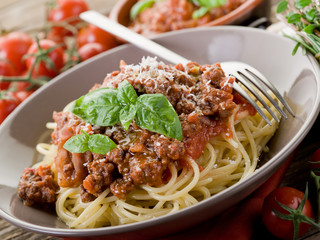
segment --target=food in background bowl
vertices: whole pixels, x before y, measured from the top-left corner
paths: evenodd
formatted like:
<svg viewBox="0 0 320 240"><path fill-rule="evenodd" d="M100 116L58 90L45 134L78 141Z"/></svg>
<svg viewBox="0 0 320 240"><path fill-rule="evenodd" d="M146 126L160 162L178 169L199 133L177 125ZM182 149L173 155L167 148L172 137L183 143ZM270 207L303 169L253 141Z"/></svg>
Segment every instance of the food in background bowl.
<svg viewBox="0 0 320 240"><path fill-rule="evenodd" d="M209 1L187 0L164 0L160 1L154 0L120 0L114 7L110 14L110 18L132 29L137 32L146 36L150 36L165 32L201 26L211 26L236 23L239 23L249 16L253 9L257 7L262 1L260 0L227 0Z"/></svg>
<svg viewBox="0 0 320 240"><path fill-rule="evenodd" d="M235 78L224 74L220 64L202 65L192 62L185 65L167 65L147 56L139 65L126 65L122 60L121 70L109 73L102 84L97 84L85 95L76 100L62 112L55 112L53 116L56 125L52 134L52 145L41 144L37 147L45 156L44 161L31 168L26 168L19 184L19 197L23 199L26 205L55 204L58 216L71 228L93 228L137 222L172 213L197 203L229 187L252 174L257 167L259 156L266 148L267 143L277 129L278 123L272 118L272 127L257 113L255 109L232 88Z"/></svg>
<svg viewBox="0 0 320 240"><path fill-rule="evenodd" d="M244 0L230 0L214 1L214 3L203 1L175 0L165 0L161 1L149 0L140 0L131 8L130 15L132 22L129 26L131 28L135 31L144 35L149 35L153 33L160 33L194 27L201 26L227 14L238 7L246 1Z"/></svg>

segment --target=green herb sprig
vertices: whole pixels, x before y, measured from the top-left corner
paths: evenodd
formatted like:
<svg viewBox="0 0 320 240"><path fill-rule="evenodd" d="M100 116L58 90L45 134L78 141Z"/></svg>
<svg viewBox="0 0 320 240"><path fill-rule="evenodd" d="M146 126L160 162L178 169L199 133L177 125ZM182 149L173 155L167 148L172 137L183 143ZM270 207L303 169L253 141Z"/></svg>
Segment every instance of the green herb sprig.
<svg viewBox="0 0 320 240"><path fill-rule="evenodd" d="M122 125L125 130L128 130L130 123L135 119L138 126L153 132L159 133L178 140L182 140L182 130L179 118L176 112L166 97L161 94L143 94L138 97L134 89L129 82L125 80L119 84L118 88L99 88L92 91L76 100L70 108L70 111L77 116L90 124L102 126L112 126L118 123Z"/></svg>
<svg viewBox="0 0 320 240"><path fill-rule="evenodd" d="M294 35L284 33L285 36L297 42L297 43L292 52L293 55L295 55L299 47L302 47L304 54L308 51L315 56L320 64L320 6L316 1L312 0L298 0L293 2L286 0L282 0L277 6L276 12L281 20L285 22L294 29Z"/></svg>
<svg viewBox="0 0 320 240"><path fill-rule="evenodd" d="M64 148L70 152L75 153L83 153L87 151L92 151L90 152L101 154L105 154L113 149L117 147L117 146L108 136L100 134L94 134L90 135L90 134L82 130L82 134L79 134L72 137L68 139L64 145Z"/></svg>
<svg viewBox="0 0 320 240"><path fill-rule="evenodd" d="M227 0L188 0L200 8L195 11L194 11L192 16L195 20L203 16L207 13L213 8L219 7L224 5L225 3L226 5ZM139 1L135 4L133 6L130 11L130 19L133 20L144 10L153 6L154 3L162 0L142 0L144 1Z"/></svg>

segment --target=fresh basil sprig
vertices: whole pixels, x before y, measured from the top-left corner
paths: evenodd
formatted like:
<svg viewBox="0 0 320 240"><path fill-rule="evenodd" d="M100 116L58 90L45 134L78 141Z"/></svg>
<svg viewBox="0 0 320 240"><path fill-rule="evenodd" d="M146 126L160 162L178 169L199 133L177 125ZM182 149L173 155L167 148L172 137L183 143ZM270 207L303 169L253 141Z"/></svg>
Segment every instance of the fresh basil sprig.
<svg viewBox="0 0 320 240"><path fill-rule="evenodd" d="M138 97L134 89L130 83L125 80L119 84L118 88L99 88L92 91L76 100L70 108L70 111L77 116L90 124L102 126L111 126L120 122L125 130L128 130L129 126L133 119L136 119L138 126L153 132L159 133L178 140L182 140L182 130L179 118L173 107L165 96L161 94L144 94Z"/></svg>
<svg viewBox="0 0 320 240"><path fill-rule="evenodd" d="M86 132L82 130L82 134L79 134L72 137L68 139L64 145L64 148L70 152L75 153L83 153L87 151L92 151L90 152L101 154L105 154L113 149L117 147L117 146L108 136L100 134L95 134L91 135Z"/></svg>

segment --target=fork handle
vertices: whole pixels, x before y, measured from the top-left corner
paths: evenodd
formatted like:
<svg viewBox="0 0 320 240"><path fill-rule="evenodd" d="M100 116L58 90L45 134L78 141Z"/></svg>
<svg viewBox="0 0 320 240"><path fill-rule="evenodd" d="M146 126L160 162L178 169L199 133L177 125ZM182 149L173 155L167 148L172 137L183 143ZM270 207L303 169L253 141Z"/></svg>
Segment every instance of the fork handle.
<svg viewBox="0 0 320 240"><path fill-rule="evenodd" d="M166 48L152 41L147 38L136 33L127 28L122 25L111 20L105 16L93 10L89 10L80 14L80 18L85 21L94 25L114 35L119 37L144 50L146 50L166 60L175 64L181 63L184 64L190 61L189 60Z"/></svg>

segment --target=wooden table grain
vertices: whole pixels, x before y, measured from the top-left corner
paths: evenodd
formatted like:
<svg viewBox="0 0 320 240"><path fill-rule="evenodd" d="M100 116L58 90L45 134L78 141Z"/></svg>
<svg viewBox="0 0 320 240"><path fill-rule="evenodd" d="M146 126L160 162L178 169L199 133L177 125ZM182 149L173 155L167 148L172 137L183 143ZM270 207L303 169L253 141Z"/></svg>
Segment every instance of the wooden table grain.
<svg viewBox="0 0 320 240"><path fill-rule="evenodd" d="M310 190L310 199L313 205L315 204L315 193L310 176L309 163L311 156L316 149L320 147L320 117L318 117L310 132L309 133L300 145L299 149L292 162L282 183L283 186L289 186L297 188L303 191L305 190L306 182L309 182ZM0 219L0 239L3 240L12 240L10 239L21 240L29 239L36 240L59 240L59 238L31 232L17 227L9 223L2 219ZM262 220L256 224L253 240L278 240L274 237L264 228ZM117 0L94 0L96 1L89 0L94 9L97 6L104 6L105 9L110 9ZM278 0L266 0L265 7L271 8L267 11L271 14L267 16L272 22L276 21L274 14L275 5L280 1ZM3 27L4 23L4 17L1 13L1 9L12 5L20 0L0 0L0 26ZM320 232L312 227L301 239L308 240L315 240L320 239ZM29 1L35 1L33 0L25 0L25 2ZM40 2L44 0L36 0ZM264 13L266 9L262 9Z"/></svg>

